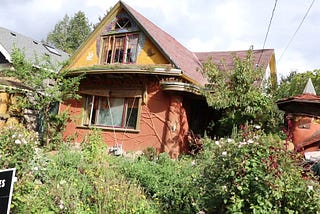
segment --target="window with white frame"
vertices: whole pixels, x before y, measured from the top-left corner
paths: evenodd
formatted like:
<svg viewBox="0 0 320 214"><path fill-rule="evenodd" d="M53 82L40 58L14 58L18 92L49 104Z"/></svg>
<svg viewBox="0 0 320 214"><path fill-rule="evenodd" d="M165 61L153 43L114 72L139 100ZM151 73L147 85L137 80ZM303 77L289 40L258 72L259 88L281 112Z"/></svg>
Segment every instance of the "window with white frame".
<svg viewBox="0 0 320 214"><path fill-rule="evenodd" d="M103 96L89 95L85 95L84 111L85 113L83 120L83 125L88 126L95 126L115 128L131 129L135 130L139 128L138 127L139 109L141 105L141 97L115 97Z"/></svg>

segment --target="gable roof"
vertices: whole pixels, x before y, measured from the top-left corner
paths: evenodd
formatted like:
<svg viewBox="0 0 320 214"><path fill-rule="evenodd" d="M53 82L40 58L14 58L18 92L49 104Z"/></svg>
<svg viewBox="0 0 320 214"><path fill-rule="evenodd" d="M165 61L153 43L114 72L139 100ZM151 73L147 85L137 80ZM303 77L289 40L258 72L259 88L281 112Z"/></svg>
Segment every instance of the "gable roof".
<svg viewBox="0 0 320 214"><path fill-rule="evenodd" d="M40 57L46 55L50 57L53 63L63 62L69 58L69 54L50 46L18 33L7 29L0 26L0 51L4 56L6 60L10 63L12 62L11 55L14 48L20 49L24 51L26 59L34 62L35 56Z"/></svg>
<svg viewBox="0 0 320 214"><path fill-rule="evenodd" d="M121 1L119 2L125 10L129 13L139 26L150 38L158 47L163 53L177 68L182 70L182 75L191 81L191 82L195 82L203 86L207 81L200 71L202 66L201 63L193 52L190 51L181 44L171 36L131 7Z"/></svg>
<svg viewBox="0 0 320 214"><path fill-rule="evenodd" d="M208 52L195 52L196 56L197 56L201 63L206 63L210 58L212 62L217 65L220 70L229 70L233 68L233 59L234 55L235 55L241 59L243 59L247 56L248 52L248 50L241 50L237 51L230 51ZM252 56L254 65L261 67L265 70L266 70L271 60L274 55L274 50L272 49L260 49L258 50L252 50Z"/></svg>

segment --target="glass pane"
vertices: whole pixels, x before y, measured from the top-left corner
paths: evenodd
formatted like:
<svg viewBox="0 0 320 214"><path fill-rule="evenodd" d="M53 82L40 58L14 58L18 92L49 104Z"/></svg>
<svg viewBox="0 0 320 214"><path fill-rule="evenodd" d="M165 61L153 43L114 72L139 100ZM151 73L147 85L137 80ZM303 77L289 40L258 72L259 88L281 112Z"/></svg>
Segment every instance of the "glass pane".
<svg viewBox="0 0 320 214"><path fill-rule="evenodd" d="M125 37L119 37L115 39L115 43L114 52L115 50L114 58L114 62L118 62L122 63L123 61L124 45L124 41Z"/></svg>
<svg viewBox="0 0 320 214"><path fill-rule="evenodd" d="M135 129L136 127L138 111L138 104L139 99L137 98L128 98L127 101L127 106L126 119L126 123L125 127L127 128L131 128Z"/></svg>
<svg viewBox="0 0 320 214"><path fill-rule="evenodd" d="M137 122L138 108L128 108L127 110L127 114L128 116L126 120L126 128L130 128L135 129L136 127Z"/></svg>
<svg viewBox="0 0 320 214"><path fill-rule="evenodd" d="M138 43L138 35L129 35L127 38L127 49L126 62L130 63L135 62L136 62L137 49Z"/></svg>
<svg viewBox="0 0 320 214"><path fill-rule="evenodd" d="M123 110L124 103L124 99L122 98L105 98L100 97L99 110L98 118L97 119L97 123L98 125L102 125L120 127L122 126Z"/></svg>
<svg viewBox="0 0 320 214"><path fill-rule="evenodd" d="M85 96L85 101L84 112L83 121L83 125L90 125L89 123L90 119L90 115L91 111L92 103L93 96L87 96L89 95Z"/></svg>

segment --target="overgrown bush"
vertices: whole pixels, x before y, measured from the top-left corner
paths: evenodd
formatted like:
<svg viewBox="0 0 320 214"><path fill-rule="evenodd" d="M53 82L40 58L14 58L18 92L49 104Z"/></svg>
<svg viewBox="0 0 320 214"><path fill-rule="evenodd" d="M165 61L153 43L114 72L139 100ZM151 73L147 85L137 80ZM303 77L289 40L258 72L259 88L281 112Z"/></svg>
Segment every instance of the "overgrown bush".
<svg viewBox="0 0 320 214"><path fill-rule="evenodd" d="M35 153L35 149L39 143L37 134L33 131L29 131L21 125L2 127L0 131L0 165L2 169L9 168L16 168L16 173L18 177L20 177L30 170L30 163L32 160Z"/></svg>
<svg viewBox="0 0 320 214"><path fill-rule="evenodd" d="M157 202L165 213L196 213L201 210L202 205L201 202L201 190L197 185L197 177L199 177L200 169L198 165L190 158L186 158L186 157L176 161L172 160L167 153L162 153L156 158L150 161L149 157L144 156L138 159L132 160L126 160L121 163L120 169L129 180L137 180L144 189L150 198Z"/></svg>
<svg viewBox="0 0 320 214"><path fill-rule="evenodd" d="M157 206L152 201L148 200L136 182L127 182L123 175L118 174L116 170L110 168L109 163L113 157L107 156L100 137L98 131L94 131L82 145L82 150L73 148L66 144L58 151L47 154L38 152L33 161L33 165L37 164L37 169L29 172L28 181L25 181L18 186L19 191L14 191L13 207L12 209L13 213L94 213L117 213L159 213Z"/></svg>
<svg viewBox="0 0 320 214"><path fill-rule="evenodd" d="M260 131L254 131L254 127L245 127L234 139L220 139L215 141L206 139L204 144L208 147L204 155L206 163L201 181L205 190L204 198L208 213L316 213L320 211L319 184L308 177L302 178L302 168L296 165L291 156L298 160L299 156L293 154L286 150L284 144L277 136L264 134Z"/></svg>

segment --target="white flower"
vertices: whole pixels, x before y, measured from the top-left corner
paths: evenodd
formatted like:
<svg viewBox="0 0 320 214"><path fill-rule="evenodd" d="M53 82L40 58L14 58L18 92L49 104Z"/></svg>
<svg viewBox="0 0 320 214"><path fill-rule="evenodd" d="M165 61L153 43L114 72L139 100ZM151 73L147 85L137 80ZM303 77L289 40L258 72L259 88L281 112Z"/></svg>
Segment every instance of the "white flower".
<svg viewBox="0 0 320 214"><path fill-rule="evenodd" d="M257 129L261 129L261 126L260 125L256 125L255 128Z"/></svg>
<svg viewBox="0 0 320 214"><path fill-rule="evenodd" d="M18 138L16 141L15 139L15 144L21 144L21 142Z"/></svg>
<svg viewBox="0 0 320 214"><path fill-rule="evenodd" d="M312 191L313 190L313 186L309 185L308 186L308 191Z"/></svg>
<svg viewBox="0 0 320 214"><path fill-rule="evenodd" d="M196 163L194 159L191 163L191 166L194 166Z"/></svg>
<svg viewBox="0 0 320 214"><path fill-rule="evenodd" d="M218 147L220 144L220 142L219 141L215 141L215 143Z"/></svg>
<svg viewBox="0 0 320 214"><path fill-rule="evenodd" d="M226 156L227 154L226 150L225 152L224 150L222 153L223 156Z"/></svg>
<svg viewBox="0 0 320 214"><path fill-rule="evenodd" d="M34 171L38 171L39 170L37 166L33 168Z"/></svg>
<svg viewBox="0 0 320 214"><path fill-rule="evenodd" d="M61 210L65 208L64 207L63 201L60 201L59 207ZM62 202L62 203L61 204L61 202Z"/></svg>
<svg viewBox="0 0 320 214"><path fill-rule="evenodd" d="M222 189L225 191L227 191L227 186L225 185L221 187L223 188Z"/></svg>
<svg viewBox="0 0 320 214"><path fill-rule="evenodd" d="M227 141L229 143L233 142L233 139L228 138Z"/></svg>
<svg viewBox="0 0 320 214"><path fill-rule="evenodd" d="M251 139L250 139L246 142L249 144L253 143L255 142Z"/></svg>
<svg viewBox="0 0 320 214"><path fill-rule="evenodd" d="M241 148L242 146L248 144L245 142L240 142L238 148Z"/></svg>
<svg viewBox="0 0 320 214"><path fill-rule="evenodd" d="M23 137L22 142L23 144L27 144L27 142Z"/></svg>
<svg viewBox="0 0 320 214"><path fill-rule="evenodd" d="M260 179L257 177L255 177L255 180L258 181Z"/></svg>

